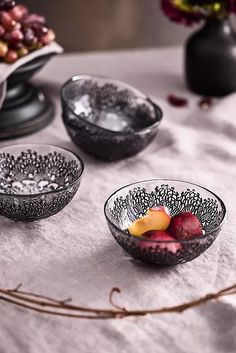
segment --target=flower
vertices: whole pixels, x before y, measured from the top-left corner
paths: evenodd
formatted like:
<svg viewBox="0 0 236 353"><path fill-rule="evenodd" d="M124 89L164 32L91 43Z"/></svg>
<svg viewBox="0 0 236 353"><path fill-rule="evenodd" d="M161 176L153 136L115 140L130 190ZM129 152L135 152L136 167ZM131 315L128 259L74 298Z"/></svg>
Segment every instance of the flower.
<svg viewBox="0 0 236 353"><path fill-rule="evenodd" d="M230 0L228 1L229 5L228 6L230 14L231 13L236 14L236 0Z"/></svg>
<svg viewBox="0 0 236 353"><path fill-rule="evenodd" d="M227 16L231 13L236 14L236 0L219 0L215 1L209 0L161 0L161 8L165 15L175 22L190 26L197 23L206 18L210 16L214 16L218 18L223 18Z"/></svg>
<svg viewBox="0 0 236 353"><path fill-rule="evenodd" d="M170 18L172 21L186 25L191 25L199 22L204 18L203 14L199 11L189 11L186 6L186 8L185 9L184 2L185 1L179 1L177 2L182 2L183 4L177 5L178 4L174 2L176 1L168 0L161 0L161 6L162 10L166 16Z"/></svg>

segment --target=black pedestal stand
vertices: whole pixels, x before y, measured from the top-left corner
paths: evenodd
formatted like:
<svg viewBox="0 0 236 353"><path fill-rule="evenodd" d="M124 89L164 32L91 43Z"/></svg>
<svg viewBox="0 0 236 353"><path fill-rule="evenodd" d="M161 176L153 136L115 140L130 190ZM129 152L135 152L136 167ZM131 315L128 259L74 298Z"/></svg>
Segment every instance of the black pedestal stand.
<svg viewBox="0 0 236 353"><path fill-rule="evenodd" d="M51 56L47 55L36 59L16 70L9 78L7 83L8 85L6 98L0 113L0 139L4 139L16 137L28 134L36 131L46 126L52 120L54 111L53 106L49 99L44 94L41 90L28 83L28 79L44 66Z"/></svg>

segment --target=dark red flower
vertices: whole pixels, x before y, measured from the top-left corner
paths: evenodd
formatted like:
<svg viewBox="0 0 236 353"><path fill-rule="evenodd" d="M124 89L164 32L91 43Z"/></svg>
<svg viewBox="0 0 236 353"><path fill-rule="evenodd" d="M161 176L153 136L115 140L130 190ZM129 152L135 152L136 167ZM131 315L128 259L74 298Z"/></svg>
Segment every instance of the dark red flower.
<svg viewBox="0 0 236 353"><path fill-rule="evenodd" d="M228 5L228 12L231 13L236 14L236 0L229 0L227 1Z"/></svg>
<svg viewBox="0 0 236 353"><path fill-rule="evenodd" d="M210 16L215 16L219 18L226 17L231 14L236 14L236 0L184 0L176 2L176 4L174 0L160 0L162 10L166 16L170 18L172 21L186 25L193 25Z"/></svg>
<svg viewBox="0 0 236 353"><path fill-rule="evenodd" d="M189 12L178 8L174 4L171 0L161 0L161 8L165 15L175 22L190 26L199 22L203 19L204 19L204 15L202 12L198 11Z"/></svg>

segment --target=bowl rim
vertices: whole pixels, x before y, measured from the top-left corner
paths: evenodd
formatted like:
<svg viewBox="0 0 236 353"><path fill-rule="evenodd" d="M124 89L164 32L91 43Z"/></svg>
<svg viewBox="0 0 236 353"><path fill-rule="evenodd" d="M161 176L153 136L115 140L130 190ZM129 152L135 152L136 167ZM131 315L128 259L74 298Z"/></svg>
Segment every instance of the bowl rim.
<svg viewBox="0 0 236 353"><path fill-rule="evenodd" d="M226 207L224 203L219 196L207 188L201 185L195 183L177 179L159 178L153 178L155 179L144 180L128 184L118 189L111 194L106 201L104 205L104 212L106 220L110 224L125 236L129 235L133 240L138 241L142 241L159 244L162 243L179 243L184 244L188 243L189 244L195 242L196 240L200 240L204 239L220 228L223 224L225 220L227 212ZM106 211L108 203L113 196L120 191L128 187L143 183L144 184L151 182L178 182L200 188L208 192L214 196L219 202L221 204L223 215L222 221L219 225L209 232L207 232L202 236L195 237L191 239L187 239L183 240L179 239L173 240L153 240L143 237L139 237L131 235L133 234L128 234L126 230L122 230L113 223L109 218Z"/></svg>
<svg viewBox="0 0 236 353"><path fill-rule="evenodd" d="M29 198L34 198L38 196L42 196L51 194L55 194L66 190L70 187L72 186L81 178L84 171L84 163L82 159L74 152L66 148L59 146L55 144L50 144L31 143L27 144L17 144L5 146L1 148L0 149L0 154L6 150L10 148L22 148L26 147L30 148L35 147L53 147L62 151L64 151L68 152L74 156L79 162L81 169L79 173L78 177L66 186L61 189L58 189L46 192L31 194L14 194L0 193L0 198L2 197Z"/></svg>
<svg viewBox="0 0 236 353"><path fill-rule="evenodd" d="M154 103L149 97L140 90L129 84L121 80L108 77L102 75L86 74L79 75L74 75L63 84L60 91L61 99L62 101L67 107L72 114L90 126L96 127L99 131L103 131L108 132L114 135L119 136L141 135L149 132L150 131L154 130L158 127L161 122L163 118L163 111L158 104ZM105 80L109 82L109 83L120 84L125 88L131 90L135 93L141 95L147 102L153 106L155 112L156 118L154 123L144 128L137 131L126 133L119 131L114 131L106 129L84 119L77 115L67 102L66 98L64 96L64 92L68 85L72 82L78 81L83 79L92 80L96 79L99 80ZM63 119L66 125L66 123L64 116L64 112L62 112Z"/></svg>

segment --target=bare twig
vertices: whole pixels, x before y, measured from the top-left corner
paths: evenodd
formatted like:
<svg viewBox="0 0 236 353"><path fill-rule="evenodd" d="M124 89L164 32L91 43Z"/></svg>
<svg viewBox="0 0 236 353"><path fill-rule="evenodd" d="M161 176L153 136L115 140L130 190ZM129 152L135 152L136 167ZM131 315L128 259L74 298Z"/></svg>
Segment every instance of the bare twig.
<svg viewBox="0 0 236 353"><path fill-rule="evenodd" d="M50 315L62 316L70 318L89 319L109 319L112 317L109 315L98 315L100 316L92 315L84 315L65 313L59 312L46 310L26 304L21 303L6 297L0 296L0 300L28 309L32 311L35 311L39 313L49 314Z"/></svg>
<svg viewBox="0 0 236 353"><path fill-rule="evenodd" d="M122 311L126 311L126 309L124 308L122 308L115 303L113 299L114 294L116 293L120 294L121 292L120 288L116 287L113 287L109 295L109 301L112 306L117 309Z"/></svg>
<svg viewBox="0 0 236 353"><path fill-rule="evenodd" d="M15 305L18 299L19 302L26 302L37 306L55 308L53 309L62 310L66 310L70 311L71 310L75 311L88 312L94 313L96 314L109 313L112 311L108 309L104 310L93 308L82 307L69 304L67 304L63 301L61 301L44 296L32 293L20 291L13 292L15 291L11 290L0 289L0 293L4 298L6 297L10 297L15 299L14 301ZM1 297L0 300L2 299Z"/></svg>
<svg viewBox="0 0 236 353"><path fill-rule="evenodd" d="M120 289L116 287L111 290L109 297L109 301L113 308L113 309L92 308L68 304L68 300L60 300L37 294L20 290L21 285L19 285L13 289L0 289L0 300L23 308L43 314L54 315L63 317L83 319L115 319L119 318L144 316L148 314L153 315L168 313L182 313L189 309L203 305L211 301L219 299L225 296L236 294L236 284L223 289L215 293L208 294L198 299L176 306L142 310L130 310L121 307L114 303L113 296L116 293L121 293Z"/></svg>

